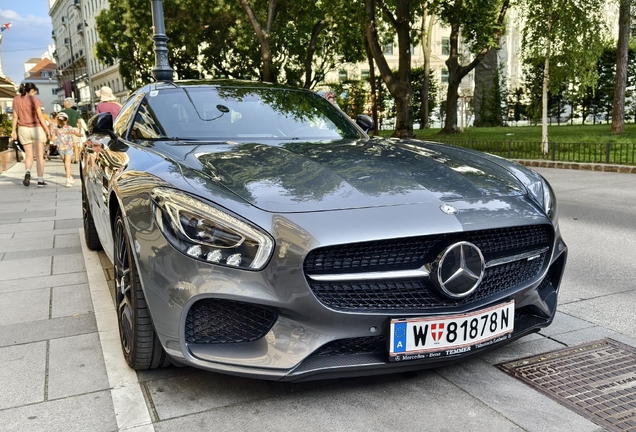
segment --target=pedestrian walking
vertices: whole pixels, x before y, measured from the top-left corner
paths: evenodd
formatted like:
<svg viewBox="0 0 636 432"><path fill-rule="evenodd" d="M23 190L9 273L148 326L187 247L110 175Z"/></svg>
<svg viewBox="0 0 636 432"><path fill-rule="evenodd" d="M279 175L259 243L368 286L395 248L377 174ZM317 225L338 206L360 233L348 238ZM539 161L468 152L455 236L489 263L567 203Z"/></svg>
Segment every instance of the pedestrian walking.
<svg viewBox="0 0 636 432"><path fill-rule="evenodd" d="M68 125L72 128L80 128L78 121L80 118L80 114L75 108L75 100L70 97L64 100L64 109L60 112L64 112L67 116L68 120ZM80 140L79 136L72 135L72 143L74 159L73 163L77 163L79 159L79 148Z"/></svg>
<svg viewBox="0 0 636 432"><path fill-rule="evenodd" d="M100 90L96 91L96 96L100 98L100 102L96 106L96 113L99 114L105 112L110 112L112 116L113 120L115 119L121 109L121 105L116 102L116 97L115 97L111 88L107 86L103 86Z"/></svg>
<svg viewBox="0 0 636 432"><path fill-rule="evenodd" d="M34 83L28 82L20 85L19 94L14 97L13 102L13 111L12 130L11 137L14 141L18 139L23 146L25 151L25 176L22 184L27 187L30 185L32 164L35 156L38 179L37 187L43 187L47 185L44 181L44 151L43 147L48 138L47 126L41 110L42 103L36 96L38 90Z"/></svg>
<svg viewBox="0 0 636 432"><path fill-rule="evenodd" d="M57 115L57 124L53 129L53 136L54 144L58 147L58 152L63 161L66 175L66 182L65 187L72 187L74 180L71 174L71 160L74 152L73 145L73 136L79 137L81 134L78 128L71 127L68 123L69 118L66 113L63 111Z"/></svg>

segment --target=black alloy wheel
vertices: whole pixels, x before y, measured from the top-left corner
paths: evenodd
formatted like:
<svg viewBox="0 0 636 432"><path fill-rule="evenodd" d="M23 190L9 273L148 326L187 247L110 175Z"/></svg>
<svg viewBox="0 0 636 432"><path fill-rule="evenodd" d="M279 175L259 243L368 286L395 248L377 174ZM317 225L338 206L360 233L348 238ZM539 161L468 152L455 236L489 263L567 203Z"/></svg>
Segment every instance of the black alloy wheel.
<svg viewBox="0 0 636 432"><path fill-rule="evenodd" d="M121 212L117 212L114 225L114 274L116 285L116 303L120 337L123 352L128 365L135 370L144 370L168 366L170 362L156 334L150 313L141 287L137 270Z"/></svg>
<svg viewBox="0 0 636 432"><path fill-rule="evenodd" d="M82 183L82 207L83 221L84 235L87 246L90 250L97 251L102 249L102 247L95 225L90 208L85 188Z"/></svg>

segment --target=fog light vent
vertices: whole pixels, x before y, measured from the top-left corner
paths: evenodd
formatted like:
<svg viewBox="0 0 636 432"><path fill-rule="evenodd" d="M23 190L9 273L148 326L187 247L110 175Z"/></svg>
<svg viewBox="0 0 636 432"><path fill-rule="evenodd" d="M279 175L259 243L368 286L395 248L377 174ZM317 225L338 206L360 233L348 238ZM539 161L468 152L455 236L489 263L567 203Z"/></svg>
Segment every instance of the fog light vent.
<svg viewBox="0 0 636 432"><path fill-rule="evenodd" d="M253 342L265 336L273 326L277 319L277 313L264 307L242 302L220 299L203 299L193 304L189 311L186 319L185 338L187 343L214 344L225 344L230 343Z"/></svg>

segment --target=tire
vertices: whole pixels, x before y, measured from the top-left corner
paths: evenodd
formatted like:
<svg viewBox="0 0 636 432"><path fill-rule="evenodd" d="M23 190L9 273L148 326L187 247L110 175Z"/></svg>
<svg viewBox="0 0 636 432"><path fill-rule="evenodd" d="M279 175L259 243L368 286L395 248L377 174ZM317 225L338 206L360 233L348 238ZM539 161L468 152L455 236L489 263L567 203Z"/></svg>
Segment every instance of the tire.
<svg viewBox="0 0 636 432"><path fill-rule="evenodd" d="M114 238L114 274L116 286L116 304L120 337L123 354L129 366L136 370L145 370L168 366L170 362L156 334L152 320L139 279L129 240L125 228L123 218L119 210L115 219L113 232Z"/></svg>
<svg viewBox="0 0 636 432"><path fill-rule="evenodd" d="M102 249L102 245L97 232L92 215L85 190L84 185L82 185L82 202L83 224L85 240L88 248L94 251L98 251Z"/></svg>

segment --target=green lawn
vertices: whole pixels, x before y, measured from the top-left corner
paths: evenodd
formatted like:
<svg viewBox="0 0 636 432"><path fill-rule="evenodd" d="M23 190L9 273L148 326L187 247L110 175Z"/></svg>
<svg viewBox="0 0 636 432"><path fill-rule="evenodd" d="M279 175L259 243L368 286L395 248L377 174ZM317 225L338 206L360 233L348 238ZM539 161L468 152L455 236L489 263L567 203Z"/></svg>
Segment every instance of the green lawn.
<svg viewBox="0 0 636 432"><path fill-rule="evenodd" d="M462 133L454 135L439 135L440 129L414 130L419 139L435 141L488 141L541 142L541 126L523 126L519 127L466 128ZM610 134L610 124L594 125L576 125L548 126L549 142L572 143L636 143L636 124L631 123L625 125L625 133L617 135ZM381 136L391 136L394 131L381 131Z"/></svg>

